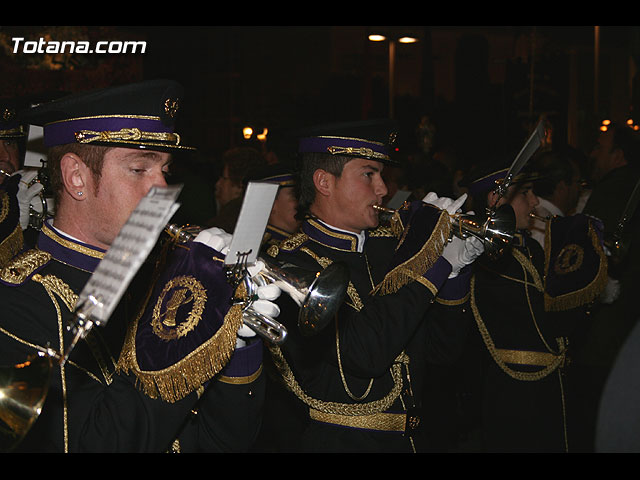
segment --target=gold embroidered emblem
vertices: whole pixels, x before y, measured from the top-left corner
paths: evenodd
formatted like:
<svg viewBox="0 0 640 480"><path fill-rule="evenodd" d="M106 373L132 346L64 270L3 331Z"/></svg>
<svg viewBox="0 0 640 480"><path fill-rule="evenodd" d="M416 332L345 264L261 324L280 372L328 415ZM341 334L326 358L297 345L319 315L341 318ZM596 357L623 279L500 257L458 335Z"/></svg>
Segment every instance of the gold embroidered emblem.
<svg viewBox="0 0 640 480"><path fill-rule="evenodd" d="M165 100L164 106L165 114L171 118L175 117L179 108L179 99L173 99L169 98Z"/></svg>
<svg viewBox="0 0 640 480"><path fill-rule="evenodd" d="M554 271L558 274L568 274L580 268L583 262L584 256L584 252L583 248L575 244L569 244L562 249L558 255L554 267Z"/></svg>
<svg viewBox="0 0 640 480"><path fill-rule="evenodd" d="M160 295L153 310L151 323L154 334L165 340L174 340L185 336L195 328L201 319L207 297L206 290L198 280L189 276L178 276L167 283ZM187 315L183 314L184 310L190 306L191 308Z"/></svg>

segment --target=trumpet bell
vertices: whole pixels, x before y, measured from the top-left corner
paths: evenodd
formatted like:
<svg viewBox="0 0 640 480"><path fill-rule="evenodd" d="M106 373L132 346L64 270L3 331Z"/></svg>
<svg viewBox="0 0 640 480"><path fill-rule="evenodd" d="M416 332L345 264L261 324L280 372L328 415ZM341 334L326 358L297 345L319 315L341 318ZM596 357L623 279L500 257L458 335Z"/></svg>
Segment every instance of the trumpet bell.
<svg viewBox="0 0 640 480"><path fill-rule="evenodd" d="M346 298L347 289L350 278L348 269L344 263L336 262L317 272L304 269L298 266L286 263L279 263L264 257L265 268L262 273L268 280L280 285L299 304L298 325L300 332L305 336L310 336L319 332L329 324Z"/></svg>
<svg viewBox="0 0 640 480"><path fill-rule="evenodd" d="M454 218L454 234L462 239L472 235L483 241L486 254L495 257L500 256L513 242L516 230L516 219L514 210L508 203L498 208L486 218L475 215L459 215Z"/></svg>
<svg viewBox="0 0 640 480"><path fill-rule="evenodd" d="M9 452L21 441L39 416L47 394L52 367L52 358L44 354L39 354L23 363L12 366L0 367L0 451Z"/></svg>
<svg viewBox="0 0 640 480"><path fill-rule="evenodd" d="M306 336L314 335L326 327L333 318L346 298L347 288L350 277L347 267L341 263L333 263L319 273L308 289L308 293L299 311L298 326L302 334Z"/></svg>

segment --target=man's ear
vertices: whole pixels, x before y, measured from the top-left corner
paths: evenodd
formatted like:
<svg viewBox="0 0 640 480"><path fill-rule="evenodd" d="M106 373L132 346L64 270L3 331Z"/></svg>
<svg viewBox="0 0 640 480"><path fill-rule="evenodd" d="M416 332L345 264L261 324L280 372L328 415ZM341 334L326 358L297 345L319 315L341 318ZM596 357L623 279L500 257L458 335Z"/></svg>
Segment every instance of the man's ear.
<svg viewBox="0 0 640 480"><path fill-rule="evenodd" d="M321 169L317 169L313 175L313 179L316 190L318 193L324 196L328 196L333 190L335 183L335 176L325 170Z"/></svg>
<svg viewBox="0 0 640 480"><path fill-rule="evenodd" d="M84 163L80 157L72 153L65 153L61 159L60 165L62 180L65 191L73 198L77 200L82 200L86 197L88 184L87 180L90 173L88 168Z"/></svg>

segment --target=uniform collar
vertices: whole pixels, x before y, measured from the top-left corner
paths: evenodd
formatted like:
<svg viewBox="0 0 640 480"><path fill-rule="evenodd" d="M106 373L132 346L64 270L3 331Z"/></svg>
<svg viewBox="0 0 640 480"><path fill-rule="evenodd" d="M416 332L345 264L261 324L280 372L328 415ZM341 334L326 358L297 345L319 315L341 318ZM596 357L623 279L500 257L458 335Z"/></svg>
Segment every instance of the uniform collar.
<svg viewBox="0 0 640 480"><path fill-rule="evenodd" d="M302 227L302 231L311 239L321 244L334 249L351 252L362 252L363 250L367 235L365 231L358 234L340 229L329 225L315 218L309 218L304 221Z"/></svg>
<svg viewBox="0 0 640 480"><path fill-rule="evenodd" d="M107 251L78 241L58 230L53 227L49 219L43 225L38 238L37 245L39 249L48 252L58 261L89 272L93 272L104 256Z"/></svg>
<svg viewBox="0 0 640 480"><path fill-rule="evenodd" d="M292 234L271 224L267 224L266 228L266 232L269 236L270 239L281 241L287 238Z"/></svg>
<svg viewBox="0 0 640 480"><path fill-rule="evenodd" d="M555 216L559 216L563 217L564 215L562 211L554 204L548 200L544 198L540 197L538 197L539 201L539 207L542 209L546 210L550 215Z"/></svg>

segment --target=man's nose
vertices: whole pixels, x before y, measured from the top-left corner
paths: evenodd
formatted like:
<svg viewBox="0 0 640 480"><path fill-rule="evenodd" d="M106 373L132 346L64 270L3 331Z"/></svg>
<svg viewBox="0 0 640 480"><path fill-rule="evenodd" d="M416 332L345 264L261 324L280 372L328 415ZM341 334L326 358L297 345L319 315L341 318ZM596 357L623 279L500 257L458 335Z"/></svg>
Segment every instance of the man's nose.
<svg viewBox="0 0 640 480"><path fill-rule="evenodd" d="M388 191L388 190L384 181L381 177L376 183L375 188L376 195L383 197L387 195Z"/></svg>

